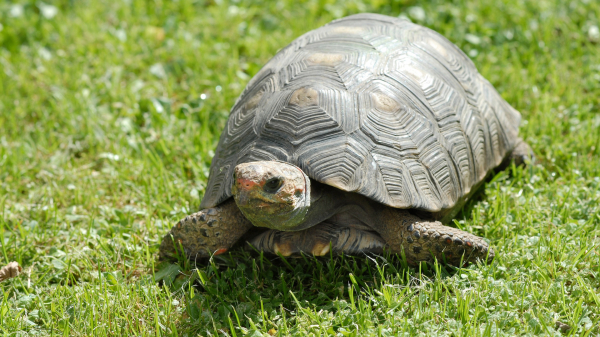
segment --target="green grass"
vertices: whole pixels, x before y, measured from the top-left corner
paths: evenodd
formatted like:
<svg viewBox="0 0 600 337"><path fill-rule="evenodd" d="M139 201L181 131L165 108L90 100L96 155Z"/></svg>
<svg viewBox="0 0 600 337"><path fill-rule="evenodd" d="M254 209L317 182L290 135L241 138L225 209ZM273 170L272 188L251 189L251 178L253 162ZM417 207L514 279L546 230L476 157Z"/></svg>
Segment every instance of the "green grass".
<svg viewBox="0 0 600 337"><path fill-rule="evenodd" d="M187 0L63 1L48 3L33 1L0 1L0 265L16 259L25 269L23 276L0 283L0 332L7 336L41 335L104 336L126 335L213 336L323 335L360 336L598 335L600 315L600 41L600 3L593 0L417 1L307 1ZM236 253L216 259L209 266L167 265L156 260L160 239L178 219L198 209L213 151L232 104L249 80L274 53L298 36L333 19L362 11L406 16L443 34L469 54L482 74L493 83L505 99L523 114L521 133L538 155L540 164L498 173L479 197L464 209L455 225L489 239L498 253L494 263L455 270L437 266L408 269L399 258L351 257L291 260L269 259ZM556 320L573 328L563 334L555 328Z"/></svg>

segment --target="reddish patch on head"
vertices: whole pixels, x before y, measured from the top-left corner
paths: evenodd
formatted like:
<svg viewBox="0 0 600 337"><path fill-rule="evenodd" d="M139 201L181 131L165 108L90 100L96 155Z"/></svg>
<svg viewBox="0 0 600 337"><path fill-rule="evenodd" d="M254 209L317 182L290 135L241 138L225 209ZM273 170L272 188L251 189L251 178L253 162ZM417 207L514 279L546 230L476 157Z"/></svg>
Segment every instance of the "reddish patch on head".
<svg viewBox="0 0 600 337"><path fill-rule="evenodd" d="M227 252L227 248L219 248L221 249L217 249L214 253L214 255L219 255L224 253Z"/></svg>
<svg viewBox="0 0 600 337"><path fill-rule="evenodd" d="M260 184L248 179L240 178L238 179L237 180L237 184L239 189L242 190L250 191L251 190L256 186L261 186L265 183L261 182Z"/></svg>

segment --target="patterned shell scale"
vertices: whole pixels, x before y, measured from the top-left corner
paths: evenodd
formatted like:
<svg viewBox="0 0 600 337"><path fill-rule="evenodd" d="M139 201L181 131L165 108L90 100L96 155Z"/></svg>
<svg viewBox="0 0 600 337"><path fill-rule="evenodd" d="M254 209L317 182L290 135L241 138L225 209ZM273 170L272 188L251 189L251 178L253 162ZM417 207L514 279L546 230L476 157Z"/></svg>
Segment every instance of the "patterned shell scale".
<svg viewBox="0 0 600 337"><path fill-rule="evenodd" d="M517 138L520 114L501 98L492 85L479 74L470 59L452 43L432 30L403 20L375 14L360 14L341 19L299 37L270 60L250 82L233 108L212 162L209 180L201 208L213 207L231 196L233 169L238 163L267 160L281 160L297 165L311 178L346 191L356 192L387 205L398 208L416 208L433 212L450 208L476 184L484 178L489 170L497 166L514 146Z"/></svg>

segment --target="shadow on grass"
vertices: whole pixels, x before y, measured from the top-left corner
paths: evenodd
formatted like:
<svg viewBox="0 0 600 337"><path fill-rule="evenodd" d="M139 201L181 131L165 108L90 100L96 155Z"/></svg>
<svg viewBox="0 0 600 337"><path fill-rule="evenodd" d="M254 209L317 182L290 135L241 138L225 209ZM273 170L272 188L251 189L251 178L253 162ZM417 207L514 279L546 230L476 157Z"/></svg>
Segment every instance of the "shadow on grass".
<svg viewBox="0 0 600 337"><path fill-rule="evenodd" d="M227 254L219 255L204 264L193 265L180 259L179 264L162 263L155 278L174 292L182 292L186 303L183 323L190 329L190 323L198 332L207 330L217 334L244 327L248 329L266 332L273 328L277 330L288 320L293 319L298 310L327 311L334 313L354 303L358 298L381 293L382 288L392 284L396 287L417 287L427 280L442 279L453 275L459 270L451 267L423 263L415 267L408 266L401 256L387 254L383 256L336 256L322 257L304 256L296 258L276 257L236 250Z"/></svg>

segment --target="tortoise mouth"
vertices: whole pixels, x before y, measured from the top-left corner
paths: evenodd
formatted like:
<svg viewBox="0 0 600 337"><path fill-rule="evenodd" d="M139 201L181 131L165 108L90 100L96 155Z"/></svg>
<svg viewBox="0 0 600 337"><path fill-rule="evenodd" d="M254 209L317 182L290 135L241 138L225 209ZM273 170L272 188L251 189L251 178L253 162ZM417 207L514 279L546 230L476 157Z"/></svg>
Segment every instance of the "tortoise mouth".
<svg viewBox="0 0 600 337"><path fill-rule="evenodd" d="M253 202L243 205L238 205L239 208L246 217L254 226L263 227L285 231L295 231L303 229L302 224L309 207L302 205L299 207L285 203L274 202L266 207L261 207ZM265 203L261 200L256 203Z"/></svg>
<svg viewBox="0 0 600 337"><path fill-rule="evenodd" d="M245 209L247 213L261 212L267 214L276 214L280 216L284 216L290 214L296 210L294 203L290 202L283 202L261 199L252 199L247 197L243 198L241 196L237 199L245 199L245 201L240 200L237 206L241 209Z"/></svg>

